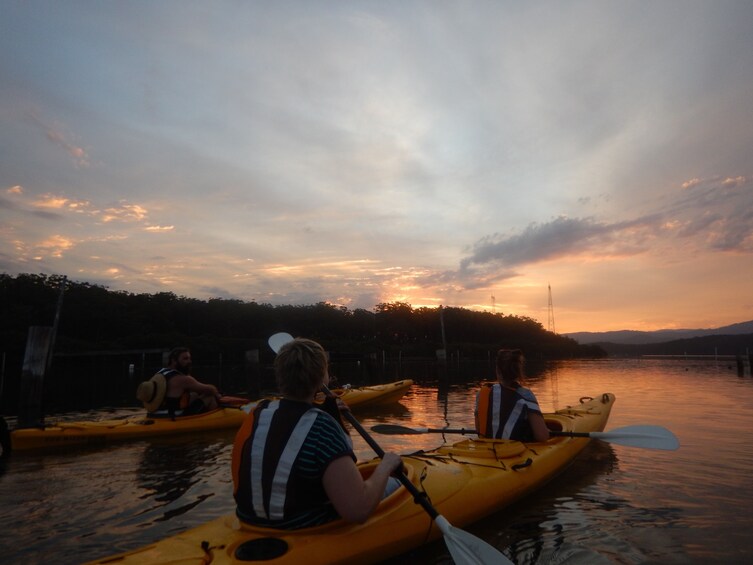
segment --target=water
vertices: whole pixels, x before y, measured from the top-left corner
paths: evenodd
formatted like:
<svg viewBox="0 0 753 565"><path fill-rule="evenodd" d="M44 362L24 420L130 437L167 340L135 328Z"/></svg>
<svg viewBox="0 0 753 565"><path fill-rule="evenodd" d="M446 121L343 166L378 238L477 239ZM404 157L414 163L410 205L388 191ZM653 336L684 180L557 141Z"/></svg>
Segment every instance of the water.
<svg viewBox="0 0 753 565"><path fill-rule="evenodd" d="M680 438L681 448L673 452L639 449L593 441L569 469L539 492L466 529L497 547L517 563L559 563L567 557L574 563L753 563L753 483L749 474L753 466L753 442L749 432L753 411L753 378L737 376L736 367L712 361L674 360L602 360L553 363L529 381L545 411L577 403L579 398L612 391L617 398L606 430L634 424L653 424L668 427ZM78 563L143 545L233 511L229 466L234 431L115 445L102 449L74 449L52 454L13 453L0 468L0 544L4 563ZM415 385L401 403L388 408L356 413L367 428L380 422L406 425L466 427L472 425L472 403L477 384L454 385L443 395L433 383ZM377 436L384 449L406 452L441 445L442 435ZM387 563L451 563L441 541L393 559ZM132 415L131 409L66 415L70 419ZM373 457L367 445L353 433L357 455L363 460ZM460 439L448 434L447 441Z"/></svg>

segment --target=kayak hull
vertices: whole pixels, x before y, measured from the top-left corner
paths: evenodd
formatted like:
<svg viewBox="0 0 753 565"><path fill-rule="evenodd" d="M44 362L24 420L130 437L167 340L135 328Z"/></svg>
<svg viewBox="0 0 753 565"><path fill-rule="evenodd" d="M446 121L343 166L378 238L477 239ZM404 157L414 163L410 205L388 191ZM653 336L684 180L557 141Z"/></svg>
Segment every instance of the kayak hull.
<svg viewBox="0 0 753 565"><path fill-rule="evenodd" d="M438 526L402 487L382 502L375 513L363 524L350 524L340 520L318 527L295 531L268 529L243 524L234 516L225 516L177 535L136 550L91 563L123 563L239 564L263 560L272 564L305 563L311 565L339 563L373 563L398 555L442 536ZM424 452L403 456L407 475L418 489L426 493L432 505L454 526L461 528L501 509L542 486L563 470L587 444L591 439L560 436L543 443L523 444L515 441L467 439ZM595 399L585 399L579 404L544 416L550 428L578 432L603 431L615 399L613 394L604 394ZM378 464L376 460L358 466L366 476Z"/></svg>
<svg viewBox="0 0 753 565"><path fill-rule="evenodd" d="M122 419L72 422L60 422L40 428L25 428L13 430L10 435L12 451L41 449L77 445L97 445L111 442L142 439L161 436L240 427L247 413L237 406L237 408L222 408L191 416L181 416L174 419L167 417L136 416Z"/></svg>
<svg viewBox="0 0 753 565"><path fill-rule="evenodd" d="M239 428L249 411L255 406L256 401L241 405L242 399L235 397L223 397L234 405L191 416L179 416L174 419L169 418L165 413L161 415L151 414L126 418L95 421L57 422L41 428L27 428L17 429L10 432L10 448L14 451L36 450L78 445L101 445L110 442L129 441L162 436L224 429ZM410 379L380 385L335 390L351 409L396 402L405 395L413 383Z"/></svg>
<svg viewBox="0 0 753 565"><path fill-rule="evenodd" d="M367 406L373 406L389 404L397 402L405 395L413 384L413 381L409 379L408 379L385 384L343 389L333 389L332 392L339 396L350 408L355 408Z"/></svg>

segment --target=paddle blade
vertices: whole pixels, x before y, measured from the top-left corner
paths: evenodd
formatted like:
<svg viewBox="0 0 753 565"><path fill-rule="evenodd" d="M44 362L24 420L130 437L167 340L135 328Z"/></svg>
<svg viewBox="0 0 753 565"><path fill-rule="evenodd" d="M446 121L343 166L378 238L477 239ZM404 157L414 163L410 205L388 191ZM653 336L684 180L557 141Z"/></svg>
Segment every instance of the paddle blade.
<svg viewBox="0 0 753 565"><path fill-rule="evenodd" d="M451 525L441 514L435 518L435 522L444 536L444 541L453 560L456 565L486 565L490 564L509 565L514 565L504 554L483 540Z"/></svg>
<svg viewBox="0 0 753 565"><path fill-rule="evenodd" d="M606 432L590 432L590 437L626 446L663 450L677 450L680 446L678 438L668 429L660 426L648 425L637 425L635 426L629 426Z"/></svg>
<svg viewBox="0 0 753 565"><path fill-rule="evenodd" d="M268 343L270 347L275 353L279 352L279 349L288 342L293 341L293 336L288 333L284 332L274 333L268 340Z"/></svg>

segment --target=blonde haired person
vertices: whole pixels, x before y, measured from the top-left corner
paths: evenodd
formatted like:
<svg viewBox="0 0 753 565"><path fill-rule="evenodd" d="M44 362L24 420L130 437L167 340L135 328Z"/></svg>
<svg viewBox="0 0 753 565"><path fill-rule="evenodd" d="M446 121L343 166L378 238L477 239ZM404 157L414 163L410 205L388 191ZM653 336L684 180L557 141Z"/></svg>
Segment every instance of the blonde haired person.
<svg viewBox="0 0 753 565"><path fill-rule="evenodd" d="M357 467L351 441L338 419L313 404L315 396L329 381L327 355L319 343L307 339L297 338L281 347L275 360L275 372L281 400L262 400L246 420L236 436L233 452L232 468L237 515L242 521L271 528L296 529L319 525L341 517L350 522L363 523L375 509L383 495L391 473L401 466L399 455L387 453L369 478L364 481Z"/></svg>
<svg viewBox="0 0 753 565"><path fill-rule="evenodd" d="M499 349L496 359L496 371L497 383L483 385L477 395L474 413L477 433L482 437L500 439L511 439L526 442L542 442L549 439L549 432L534 392L523 386L525 357L520 349Z"/></svg>

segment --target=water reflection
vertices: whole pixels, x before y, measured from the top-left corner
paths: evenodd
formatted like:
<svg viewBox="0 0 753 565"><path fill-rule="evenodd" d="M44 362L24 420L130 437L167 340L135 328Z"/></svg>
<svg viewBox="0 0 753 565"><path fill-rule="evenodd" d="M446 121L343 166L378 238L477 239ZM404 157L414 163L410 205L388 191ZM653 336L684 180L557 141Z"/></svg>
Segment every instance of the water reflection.
<svg viewBox="0 0 753 565"><path fill-rule="evenodd" d="M208 498L214 496L214 492L188 494L195 485L200 485L201 474L206 470L216 467L222 456L226 446L225 442L218 442L216 438L198 436L149 443L145 449L136 476L137 484L143 492L139 498L153 501L149 512L162 511L163 515L154 519L156 521L168 520L187 512ZM181 503L173 505L177 500Z"/></svg>

